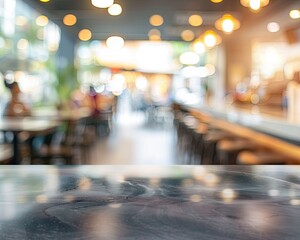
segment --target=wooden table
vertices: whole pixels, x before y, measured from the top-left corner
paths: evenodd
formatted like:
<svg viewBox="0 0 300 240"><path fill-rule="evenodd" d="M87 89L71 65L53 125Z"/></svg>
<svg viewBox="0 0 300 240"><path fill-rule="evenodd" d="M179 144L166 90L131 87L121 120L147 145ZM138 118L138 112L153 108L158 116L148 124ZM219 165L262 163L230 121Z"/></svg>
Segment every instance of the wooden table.
<svg viewBox="0 0 300 240"><path fill-rule="evenodd" d="M67 142L71 140L72 136L73 131L74 132L76 124L81 120L84 119L88 118L92 115L90 108L81 108L77 109L67 110L45 109L36 109L32 111L32 116L38 119L50 119L55 121L59 121L65 123L67 127L66 133L66 137L65 141Z"/></svg>
<svg viewBox="0 0 300 240"><path fill-rule="evenodd" d="M66 110L46 109L34 109L32 112L32 116L39 119L49 119L61 121L77 121L84 118L91 116L91 110L88 108L78 108L80 109Z"/></svg>
<svg viewBox="0 0 300 240"><path fill-rule="evenodd" d="M21 158L20 160L19 138L19 134L22 132L28 132L31 136L44 135L54 131L60 124L59 122L51 120L39 120L34 118L28 117L24 118L10 117L2 117L4 118L0 118L0 131L5 132L12 132L13 136L13 157L12 164L20 164Z"/></svg>
<svg viewBox="0 0 300 240"><path fill-rule="evenodd" d="M0 239L65 239L143 239L147 240L164 239L168 240L179 239L212 239L216 240L237 239L270 239L275 240L288 239L294 240L299 239L300 233L299 223L300 219L300 168L291 166L197 166L85 166L57 168L53 166L8 166L0 167Z"/></svg>

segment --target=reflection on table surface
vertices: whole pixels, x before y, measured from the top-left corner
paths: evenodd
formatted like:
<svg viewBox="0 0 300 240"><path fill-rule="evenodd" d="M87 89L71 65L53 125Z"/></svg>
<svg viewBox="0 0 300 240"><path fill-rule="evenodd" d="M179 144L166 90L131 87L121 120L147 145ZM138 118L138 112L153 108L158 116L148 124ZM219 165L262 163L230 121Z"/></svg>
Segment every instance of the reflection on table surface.
<svg viewBox="0 0 300 240"><path fill-rule="evenodd" d="M50 129L50 128L54 128L59 126L59 122L51 120L46 120L36 119L28 117L23 118L7 117L2 117L4 118L0 118L0 131L6 131L19 132L23 131L34 132L44 131Z"/></svg>
<svg viewBox="0 0 300 240"><path fill-rule="evenodd" d="M42 119L48 119L65 121L69 121L73 120L74 121L79 120L83 118L90 117L92 113L90 108L85 108L81 107L83 108L64 110L59 110L55 109L47 108L34 109L32 112L32 116L35 118Z"/></svg>
<svg viewBox="0 0 300 240"><path fill-rule="evenodd" d="M0 239L299 239L300 230L299 226L300 214L300 167L288 166L169 166L164 167L146 166L83 166L63 168L57 168L53 166L5 166L0 168Z"/></svg>

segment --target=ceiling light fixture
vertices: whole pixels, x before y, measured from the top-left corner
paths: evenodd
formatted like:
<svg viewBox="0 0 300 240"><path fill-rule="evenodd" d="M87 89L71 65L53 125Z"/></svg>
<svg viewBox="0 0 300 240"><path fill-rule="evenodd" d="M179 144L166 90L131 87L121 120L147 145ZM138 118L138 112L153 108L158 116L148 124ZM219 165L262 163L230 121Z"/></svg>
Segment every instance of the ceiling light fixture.
<svg viewBox="0 0 300 240"><path fill-rule="evenodd" d="M122 9L121 5L117 4L114 4L108 8L108 13L113 16L116 16L121 14L122 13Z"/></svg>
<svg viewBox="0 0 300 240"><path fill-rule="evenodd" d="M195 53L196 52L198 54L203 54L205 52L206 48L204 42L203 44L203 40L202 40L198 38L199 39L197 39L193 42L192 47Z"/></svg>
<svg viewBox="0 0 300 240"><path fill-rule="evenodd" d="M280 25L278 23L274 22L270 22L267 26L268 31L272 33L278 32L280 29Z"/></svg>
<svg viewBox="0 0 300 240"><path fill-rule="evenodd" d="M149 40L152 41L160 41L161 39L161 32L157 29L151 29L148 33Z"/></svg>
<svg viewBox="0 0 300 240"><path fill-rule="evenodd" d="M201 16L199 15L191 15L188 20L189 24L192 26L196 27L200 26L203 22L203 20Z"/></svg>
<svg viewBox="0 0 300 240"><path fill-rule="evenodd" d="M63 19L63 23L67 26L72 26L76 24L77 20L76 16L72 14L67 14Z"/></svg>
<svg viewBox="0 0 300 240"><path fill-rule="evenodd" d="M224 0L211 0L211 2L215 3L219 3L223 1Z"/></svg>
<svg viewBox="0 0 300 240"><path fill-rule="evenodd" d="M108 48L116 50L123 48L125 43L123 38L119 36L113 36L109 37L106 41L106 44Z"/></svg>
<svg viewBox="0 0 300 240"><path fill-rule="evenodd" d="M243 7L248 7L251 11L256 12L260 11L262 7L264 7L268 5L269 4L269 0L240 0L241 5L245 6Z"/></svg>
<svg viewBox="0 0 300 240"><path fill-rule="evenodd" d="M149 22L152 26L157 26L155 27L160 26L164 23L164 20L162 16L158 15L154 15L150 17Z"/></svg>
<svg viewBox="0 0 300 240"><path fill-rule="evenodd" d="M261 10L261 9L269 4L269 0L240 0L241 4L245 7L249 8L252 12L257 12Z"/></svg>
<svg viewBox="0 0 300 240"><path fill-rule="evenodd" d="M211 30L209 30L205 32L200 38L201 39L203 39L203 41L206 47L211 48L212 48L221 43L222 41L221 37L218 34Z"/></svg>
<svg viewBox="0 0 300 240"><path fill-rule="evenodd" d="M185 30L181 32L181 37L183 40L188 42L192 41L195 37L195 35L193 31L188 29L186 30Z"/></svg>
<svg viewBox="0 0 300 240"><path fill-rule="evenodd" d="M108 8L114 4L114 0L91 0L92 5L98 8Z"/></svg>
<svg viewBox="0 0 300 240"><path fill-rule="evenodd" d="M295 10L291 10L289 14L290 18L295 19L299 19L300 17L300 10L293 9Z"/></svg>
<svg viewBox="0 0 300 240"><path fill-rule="evenodd" d="M88 41L92 38L92 34L90 30L88 29L83 29L79 32L78 36L81 41Z"/></svg>
<svg viewBox="0 0 300 240"><path fill-rule="evenodd" d="M224 14L223 16L216 21L215 26L217 29L222 31L227 34L229 34L233 32L233 31L238 29L239 27L240 29L240 22L235 18L232 15L228 14Z"/></svg>

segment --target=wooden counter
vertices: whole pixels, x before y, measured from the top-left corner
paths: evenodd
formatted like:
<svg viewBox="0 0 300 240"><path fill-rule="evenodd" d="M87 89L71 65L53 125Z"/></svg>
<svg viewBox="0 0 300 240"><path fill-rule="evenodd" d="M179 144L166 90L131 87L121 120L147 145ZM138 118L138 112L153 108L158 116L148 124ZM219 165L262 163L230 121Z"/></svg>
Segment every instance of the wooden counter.
<svg viewBox="0 0 300 240"><path fill-rule="evenodd" d="M295 161L290 163L300 163L300 123L290 121L284 112L276 111L276 114L273 114L265 108L243 106L245 107L230 105L206 106L184 105L180 106L191 112L191 114L200 119L208 121L215 126L233 133L237 135L257 142L264 146L296 160Z"/></svg>

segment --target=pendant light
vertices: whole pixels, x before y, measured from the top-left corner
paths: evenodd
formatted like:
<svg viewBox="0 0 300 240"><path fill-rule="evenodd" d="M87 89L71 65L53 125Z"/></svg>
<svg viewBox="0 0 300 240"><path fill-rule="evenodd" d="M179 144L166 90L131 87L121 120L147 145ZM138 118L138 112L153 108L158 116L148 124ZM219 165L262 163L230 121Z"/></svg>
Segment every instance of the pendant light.
<svg viewBox="0 0 300 240"><path fill-rule="evenodd" d="M235 18L232 15L228 14L224 14L223 16L216 21L215 26L218 30L220 30L227 34L229 34L236 30L240 27L240 22Z"/></svg>
<svg viewBox="0 0 300 240"><path fill-rule="evenodd" d="M108 8L114 4L114 0L91 0L92 5L98 8Z"/></svg>
<svg viewBox="0 0 300 240"><path fill-rule="evenodd" d="M207 30L204 34L200 36L200 38L203 42L207 48L211 48L215 47L215 46L220 44L222 41L221 37L216 33L212 30Z"/></svg>
<svg viewBox="0 0 300 240"><path fill-rule="evenodd" d="M243 7L248 7L251 11L256 12L260 11L262 7L264 7L268 5L269 4L269 0L240 0L241 5L245 6Z"/></svg>

